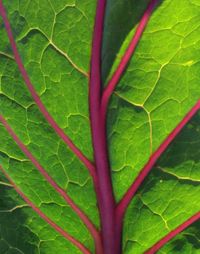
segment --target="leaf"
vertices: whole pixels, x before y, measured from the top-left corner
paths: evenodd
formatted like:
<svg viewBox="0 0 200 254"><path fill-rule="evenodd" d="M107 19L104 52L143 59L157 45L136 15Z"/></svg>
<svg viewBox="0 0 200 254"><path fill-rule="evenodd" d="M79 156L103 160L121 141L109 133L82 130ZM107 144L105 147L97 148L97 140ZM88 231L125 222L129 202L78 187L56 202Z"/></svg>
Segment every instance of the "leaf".
<svg viewBox="0 0 200 254"><path fill-rule="evenodd" d="M199 152L200 148L200 118L199 107L193 110L200 97L199 57L200 53L199 40L199 25L200 5L198 0L160 0L136 1L129 0L119 1L107 0L105 19L104 18L104 1L74 0L55 0L11 1L3 0L17 48L13 50L12 38L8 39L9 33L1 7L0 30L0 164L4 173L0 173L0 254L45 254L82 253L83 249L64 238L51 223L47 223L49 219L84 247L85 253L108 254L141 254L146 252L161 239L172 232L200 210L199 196L200 190ZM158 253L198 253L199 245L199 223L197 222L168 242ZM117 83L108 107L103 100L105 92L101 86L101 78L105 88L108 88L130 43L142 22L146 22L134 49ZM137 190L125 207L121 218L118 212L130 187L136 183L144 168L170 136L176 125L178 130L167 146L149 169L150 173L142 181ZM31 202L24 202L14 190L20 190ZM38 208L39 212L35 213L30 207L30 203ZM47 221L40 219L41 213L47 217ZM104 116L107 110L107 126ZM188 117L186 122L181 122L184 117ZM123 219L123 233L120 227ZM101 42L102 24L104 29ZM192 115L186 115L190 111Z"/></svg>

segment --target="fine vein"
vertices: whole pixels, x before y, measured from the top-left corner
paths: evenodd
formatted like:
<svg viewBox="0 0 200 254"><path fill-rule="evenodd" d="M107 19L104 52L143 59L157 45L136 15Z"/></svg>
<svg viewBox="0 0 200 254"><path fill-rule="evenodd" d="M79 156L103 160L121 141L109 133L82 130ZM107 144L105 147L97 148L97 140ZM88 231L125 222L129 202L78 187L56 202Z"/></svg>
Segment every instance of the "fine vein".
<svg viewBox="0 0 200 254"><path fill-rule="evenodd" d="M91 254L91 253L84 245L74 238L60 227L55 223L48 217L36 206L32 203L29 199L18 187L13 181L10 177L2 167L0 164L0 169L5 176L16 191L24 200L40 217L44 220L55 230L65 238L68 240L78 248L85 254Z"/></svg>
<svg viewBox="0 0 200 254"><path fill-rule="evenodd" d="M197 213L184 222L175 229L170 232L156 243L147 251L146 250L145 254L154 254L169 241L184 230L192 224L200 219L200 212L197 212Z"/></svg>

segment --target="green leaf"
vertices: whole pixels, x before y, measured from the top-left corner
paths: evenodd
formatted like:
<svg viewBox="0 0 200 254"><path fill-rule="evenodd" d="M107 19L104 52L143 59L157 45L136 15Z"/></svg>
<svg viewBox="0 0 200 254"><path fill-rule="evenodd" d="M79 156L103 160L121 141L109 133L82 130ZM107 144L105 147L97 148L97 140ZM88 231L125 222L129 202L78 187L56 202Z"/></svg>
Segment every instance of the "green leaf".
<svg viewBox="0 0 200 254"><path fill-rule="evenodd" d="M107 135L114 193L117 201L121 199L151 156L192 107L200 97L200 45L199 41L200 23L200 4L198 0L161 0L156 7L136 50L119 82L109 105L107 121ZM62 129L89 160L94 161L90 126L88 97L88 85L94 20L97 1L81 0L34 0L30 1L22 0L15 1L3 0L5 5L19 52L26 70L34 87L48 111ZM123 254L142 254L159 240L194 214L200 210L200 169L199 153L200 149L200 113L198 113L184 128L160 158L137 192L128 209L124 220L123 237ZM95 225L100 230L100 220L96 196L91 176L83 164L58 136L39 110L24 82L13 55L3 22L0 17L0 111L19 138L55 181L74 201ZM62 237L44 221L21 199L7 182L6 178L0 174L0 254L77 254L81 252ZM87 247L91 252L95 254L93 238L87 228L78 216L43 177L28 158L24 154L6 130L0 123L0 163L15 183L31 201L45 213L52 220ZM104 29L102 53L102 79L105 86L116 69L133 35L145 9L150 1L116 0L108 0ZM157 253L174 254L178 253L193 254L199 253L199 223L195 223L172 240Z"/></svg>

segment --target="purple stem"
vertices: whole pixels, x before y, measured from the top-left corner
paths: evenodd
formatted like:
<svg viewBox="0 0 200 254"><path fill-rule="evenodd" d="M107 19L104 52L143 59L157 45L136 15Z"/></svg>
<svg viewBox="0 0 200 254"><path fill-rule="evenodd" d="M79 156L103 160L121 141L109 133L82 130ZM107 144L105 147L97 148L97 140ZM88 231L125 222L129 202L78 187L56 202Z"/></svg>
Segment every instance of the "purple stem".
<svg viewBox="0 0 200 254"><path fill-rule="evenodd" d="M83 212L74 202L67 194L63 189L59 187L57 183L52 179L46 171L39 163L37 160L31 153L24 144L23 144L4 118L0 114L0 121L4 126L13 139L18 145L19 147L22 151L30 160L44 177L47 181L64 199L70 206L73 210L79 217L84 223L93 237L95 242L97 253L101 253L98 251L102 249L101 244L101 239L98 231L91 221L89 219Z"/></svg>
<svg viewBox="0 0 200 254"><path fill-rule="evenodd" d="M134 35L130 43L128 48L125 53L118 67L105 89L104 89L100 104L100 110L101 118L100 116L102 126L106 126L106 116L109 100L121 77L125 69L135 50L140 40L153 11L158 1L159 0L151 0L144 14L143 15ZM116 246L115 253L119 254L120 252L121 254L122 243L121 245L122 239L122 230L123 224L122 220L123 219L119 220L118 210L116 208L115 211L115 215L112 216L115 217L115 236Z"/></svg>
<svg viewBox="0 0 200 254"><path fill-rule="evenodd" d="M192 224L200 219L200 212L198 212L193 216L191 217L175 229L170 232L164 237L155 244L147 251L146 250L145 254L153 254L155 253L161 248L169 241L173 238L178 234L180 233Z"/></svg>
<svg viewBox="0 0 200 254"><path fill-rule="evenodd" d="M72 141L64 132L58 125L53 118L49 113L42 102L40 98L36 92L34 87L32 84L23 64L17 48L17 46L14 39L9 21L7 17L6 12L3 5L2 0L0 0L0 15L2 16L7 34L10 42L15 59L16 62L23 78L27 87L29 90L36 104L45 118L55 131L60 137L69 147L72 151L83 163L88 169L94 181L94 185L97 182L95 168L91 161L87 158L85 156L74 144Z"/></svg>
<svg viewBox="0 0 200 254"><path fill-rule="evenodd" d="M123 224L122 223L123 218L126 210L129 204L133 198L138 189L141 185L144 180L151 170L158 159L163 153L167 148L169 145L176 137L185 126L197 112L200 108L200 99L192 108L183 119L177 126L164 141L160 146L153 154L150 158L148 162L141 171L134 182L125 194L119 203L117 207L117 216L119 223Z"/></svg>
<svg viewBox="0 0 200 254"><path fill-rule="evenodd" d="M101 102L102 83L101 80L101 59L102 39L103 35L104 19L106 4L106 0L97 0L97 8L94 31L93 37L92 54L91 60L90 81L89 97L90 111L91 128L93 144L95 161L98 183L99 188L97 197L100 214L103 246L103 254L118 254L116 250L117 243L115 240L115 200L114 198L109 164L107 148L106 131L106 127L104 123L101 118L100 106Z"/></svg>
<svg viewBox="0 0 200 254"><path fill-rule="evenodd" d="M31 202L28 198L17 186L12 180L6 172L2 167L0 164L0 169L4 175L5 176L16 191L24 200L40 217L44 220L55 230L61 235L68 240L78 248L85 254L91 254L91 253L84 245L74 238L60 227L55 223L48 217L37 207Z"/></svg>

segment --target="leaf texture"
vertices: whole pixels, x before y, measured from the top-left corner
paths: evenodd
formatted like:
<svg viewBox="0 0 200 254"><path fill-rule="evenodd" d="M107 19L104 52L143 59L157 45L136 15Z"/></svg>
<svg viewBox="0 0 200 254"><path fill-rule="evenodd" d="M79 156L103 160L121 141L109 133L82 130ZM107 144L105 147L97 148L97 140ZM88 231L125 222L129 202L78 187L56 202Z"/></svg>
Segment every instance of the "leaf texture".
<svg viewBox="0 0 200 254"><path fill-rule="evenodd" d="M158 3L140 40L136 49L113 94L108 108L107 121L107 141L114 193L117 202L119 202L149 159L186 114L200 98L200 66L199 62L200 50L199 32L200 28L200 2L196 0L163 0ZM90 162L94 162L88 99L92 40L97 0L39 0L27 1L23 0L13 1L3 0L20 56L35 90L49 113L63 131ZM200 143L200 113L198 112L183 129L157 161L150 173L142 184L128 207L124 220L122 247L122 254L143 254L160 239L200 210L200 163L199 159ZM17 65L7 35L3 19L0 19L0 112L19 139L53 179L69 196L89 219L96 229L100 230L99 204L96 196L94 182L86 167L58 135L45 118L30 94ZM45 179L16 143L6 129L4 124L0 124L0 164L26 196L44 213L67 232L86 246L91 253L95 253L94 239L86 226L72 209ZM5 177L0 172L0 254L77 254L82 252L61 236L35 213L16 193ZM150 1L107 0L102 51L102 81L105 87L111 78L124 54ZM200 249L199 239L200 223L196 222L178 235L157 252L161 254L191 253L198 254Z"/></svg>

